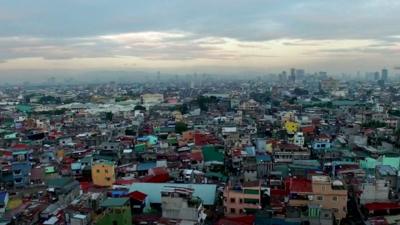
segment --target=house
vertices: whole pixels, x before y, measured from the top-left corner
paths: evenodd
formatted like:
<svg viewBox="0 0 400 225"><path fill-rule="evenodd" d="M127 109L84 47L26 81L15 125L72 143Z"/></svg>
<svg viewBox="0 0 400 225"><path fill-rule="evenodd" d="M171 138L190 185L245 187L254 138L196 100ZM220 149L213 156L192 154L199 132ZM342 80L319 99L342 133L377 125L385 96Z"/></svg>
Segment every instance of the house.
<svg viewBox="0 0 400 225"><path fill-rule="evenodd" d="M284 128L288 134L294 134L298 131L300 126L299 123L293 121L289 121L289 120L284 122Z"/></svg>
<svg viewBox="0 0 400 225"><path fill-rule="evenodd" d="M132 213L135 214L139 214L143 213L143 210L146 206L146 201L147 195L144 193L139 191L136 191L129 193L130 202L132 209Z"/></svg>
<svg viewBox="0 0 400 225"><path fill-rule="evenodd" d="M381 179L367 179L365 182L360 185L360 189L361 193L360 198L360 203L363 204L371 203L376 202L385 202L389 201L390 186L388 181Z"/></svg>
<svg viewBox="0 0 400 225"><path fill-rule="evenodd" d="M113 183L114 183L116 179L115 168L115 163L111 161L101 160L99 160L94 162L93 161L91 171L93 184L97 186L106 187L111 187Z"/></svg>
<svg viewBox="0 0 400 225"><path fill-rule="evenodd" d="M321 205L322 208L327 209L332 209L336 220L341 220L346 217L347 213L347 203L348 195L347 190L344 186L343 182L338 180L331 181L330 176L312 176L312 192L313 196L311 202L313 204Z"/></svg>
<svg viewBox="0 0 400 225"><path fill-rule="evenodd" d="M293 144L287 143L282 143L277 146L278 147L273 149L273 154L274 162L277 163L289 163L293 161L294 160L300 160L309 159L310 155L310 151L307 149Z"/></svg>
<svg viewBox="0 0 400 225"><path fill-rule="evenodd" d="M213 145L207 145L202 147L202 152L204 160L204 166L220 165L224 165L224 154Z"/></svg>
<svg viewBox="0 0 400 225"><path fill-rule="evenodd" d="M9 199L9 195L8 192L4 191L3 191L1 192L0 193L0 212L1 214L5 213L6 208L8 204Z"/></svg>
<svg viewBox="0 0 400 225"><path fill-rule="evenodd" d="M302 132L296 132L293 139L293 143L296 145L301 147L304 146L304 136Z"/></svg>
<svg viewBox="0 0 400 225"><path fill-rule="evenodd" d="M333 210L334 217L339 221L346 217L347 213L347 191L344 186L342 182L338 180L332 181L329 176L318 175L314 175L311 179L303 178L296 178L290 177L285 180L285 191L288 198L288 205L294 207L301 207L306 208L312 205L319 205L321 209L328 209Z"/></svg>
<svg viewBox="0 0 400 225"><path fill-rule="evenodd" d="M312 143L312 147L314 152L318 152L325 151L331 149L332 145L330 139L331 138L327 135L321 134L323 135L318 136Z"/></svg>
<svg viewBox="0 0 400 225"><path fill-rule="evenodd" d="M48 189L47 189L52 199L52 200L56 200L58 203L63 204L68 204L70 203L80 195L80 187L79 182L75 180L71 177L61 177L63 178L59 178L47 180Z"/></svg>
<svg viewBox="0 0 400 225"><path fill-rule="evenodd" d="M150 204L161 204L162 202L160 193L167 187L172 185L177 188L191 188L194 190L193 195L198 197L202 200L204 205L207 206L214 205L216 197L216 191L217 186L214 184L197 184L189 183L185 184L179 183L150 183L136 182L131 184L129 191L131 193L135 191L139 191L146 194Z"/></svg>
<svg viewBox="0 0 400 225"><path fill-rule="evenodd" d="M179 220L195 222L202 224L206 218L206 214L204 213L204 209L202 204L202 200L198 197L193 195L194 189L189 188L175 187L172 185L164 188L161 192L161 197L162 217L165 218Z"/></svg>
<svg viewBox="0 0 400 225"><path fill-rule="evenodd" d="M254 212L261 208L261 186L259 181L254 181L252 182L246 182L242 184L234 184L230 183L225 186L223 193L224 200L223 203L224 207L225 215L241 215L241 214Z"/></svg>
<svg viewBox="0 0 400 225"><path fill-rule="evenodd" d="M14 184L15 187L22 188L30 184L30 180L31 166L30 162L24 161L20 161L16 162L13 162L12 164L12 168Z"/></svg>
<svg viewBox="0 0 400 225"><path fill-rule="evenodd" d="M129 198L106 198L101 204L101 206L104 210L97 220L92 223L95 225L130 225L132 224L132 215L130 205Z"/></svg>

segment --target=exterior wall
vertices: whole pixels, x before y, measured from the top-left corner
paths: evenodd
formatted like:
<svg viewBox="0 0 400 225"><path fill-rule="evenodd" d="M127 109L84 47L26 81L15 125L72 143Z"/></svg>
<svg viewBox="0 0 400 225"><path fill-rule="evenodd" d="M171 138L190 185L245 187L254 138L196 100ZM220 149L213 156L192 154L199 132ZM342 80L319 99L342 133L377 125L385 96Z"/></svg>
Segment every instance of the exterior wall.
<svg viewBox="0 0 400 225"><path fill-rule="evenodd" d="M284 124L284 128L286 129L287 133L292 134L293 134L298 131L299 127L299 124L295 122L290 121L286 121Z"/></svg>
<svg viewBox="0 0 400 225"><path fill-rule="evenodd" d="M13 176L14 184L17 187L23 187L30 184L30 176L31 166L29 162L14 162L12 165Z"/></svg>
<svg viewBox="0 0 400 225"><path fill-rule="evenodd" d="M314 204L321 205L321 208L328 209L333 209L334 214L336 219L340 220L346 217L347 211L347 190L345 189L341 190L333 189L330 181L324 182L326 181L313 181L312 185L313 191L313 199L310 204Z"/></svg>
<svg viewBox="0 0 400 225"><path fill-rule="evenodd" d="M271 162L260 162L262 163L257 163L257 176L258 178L262 178L270 174L270 173L273 169L273 163Z"/></svg>
<svg viewBox="0 0 400 225"><path fill-rule="evenodd" d="M109 163L98 163L94 162L92 166L92 180L94 185L108 187L112 186L112 185L115 181L115 170L114 166Z"/></svg>
<svg viewBox="0 0 400 225"><path fill-rule="evenodd" d="M232 190L230 186L227 186L224 191L224 201L225 215L239 215L244 213L244 210L255 210L260 208L261 204L261 191L260 187L246 187L241 189L240 191L236 190Z"/></svg>
<svg viewBox="0 0 400 225"><path fill-rule="evenodd" d="M162 196L162 217L167 218L176 219L180 219L193 221L197 221L199 216L199 212L200 210L196 207L190 207L185 199L181 198L169 197Z"/></svg>
<svg viewBox="0 0 400 225"><path fill-rule="evenodd" d="M385 180L376 180L375 182L371 183L365 183L361 185L362 193L360 197L360 203L363 204L371 202L374 202L387 201L389 197L389 189L390 187Z"/></svg>
<svg viewBox="0 0 400 225"><path fill-rule="evenodd" d="M330 149L331 147L331 143L326 141L317 141L315 142L314 142L312 146L314 150L321 150Z"/></svg>
<svg viewBox="0 0 400 225"><path fill-rule="evenodd" d="M111 225L115 224L122 225L131 225L132 223L132 218L131 211L130 207L113 207L115 208L110 208L105 211L102 217L100 217L97 221L92 224L96 225Z"/></svg>
<svg viewBox="0 0 400 225"><path fill-rule="evenodd" d="M294 137L294 141L293 143L298 146L303 146L304 144L304 136L302 132L297 132Z"/></svg>

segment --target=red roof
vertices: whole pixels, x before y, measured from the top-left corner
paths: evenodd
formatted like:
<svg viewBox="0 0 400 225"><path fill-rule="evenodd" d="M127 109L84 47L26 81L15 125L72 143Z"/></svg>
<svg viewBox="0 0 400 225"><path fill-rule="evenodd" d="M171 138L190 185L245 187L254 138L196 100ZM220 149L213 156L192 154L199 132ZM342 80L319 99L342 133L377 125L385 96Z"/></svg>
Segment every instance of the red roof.
<svg viewBox="0 0 400 225"><path fill-rule="evenodd" d="M93 188L93 184L89 182L80 182L80 186L83 192L86 192L84 193L88 192L88 191L92 186Z"/></svg>
<svg viewBox="0 0 400 225"><path fill-rule="evenodd" d="M254 215L250 215L248 216L228 217L221 218L216 224L217 225L250 225L254 224L255 218L255 216Z"/></svg>
<svg viewBox="0 0 400 225"><path fill-rule="evenodd" d="M116 185L129 185L137 181L137 179L120 179L118 180L117 180L113 183Z"/></svg>
<svg viewBox="0 0 400 225"><path fill-rule="evenodd" d="M285 181L285 189L287 194L292 193L311 193L312 191L312 184L311 180L302 178L286 178Z"/></svg>
<svg viewBox="0 0 400 225"><path fill-rule="evenodd" d="M169 173L166 168L162 167L154 167L156 168L151 168L150 170L152 175L156 176L161 175L168 175Z"/></svg>
<svg viewBox="0 0 400 225"><path fill-rule="evenodd" d="M25 144L16 144L12 146L12 148L17 150L28 149L29 147L29 145Z"/></svg>
<svg viewBox="0 0 400 225"><path fill-rule="evenodd" d="M146 194L139 191L133 191L135 192L131 192L129 195L130 198L134 200L136 200L142 202L144 201L147 196Z"/></svg>
<svg viewBox="0 0 400 225"><path fill-rule="evenodd" d="M239 149L235 149L234 151L233 149L232 156L237 156L237 157L241 156L241 150Z"/></svg>
<svg viewBox="0 0 400 225"><path fill-rule="evenodd" d="M380 210L395 209L400 209L400 205L399 203L385 202L375 202L371 203L368 203L363 206L370 211Z"/></svg>
<svg viewBox="0 0 400 225"><path fill-rule="evenodd" d="M163 174L154 176L149 175L151 176L147 176L140 178L141 183L142 182L149 183L162 183L166 182L170 180L170 178L168 174Z"/></svg>
<svg viewBox="0 0 400 225"><path fill-rule="evenodd" d="M307 134L312 133L314 133L315 127L313 126L309 126L301 128L302 132Z"/></svg>
<svg viewBox="0 0 400 225"><path fill-rule="evenodd" d="M203 155L201 151L194 151L196 152L191 152L191 159L199 162L203 161Z"/></svg>

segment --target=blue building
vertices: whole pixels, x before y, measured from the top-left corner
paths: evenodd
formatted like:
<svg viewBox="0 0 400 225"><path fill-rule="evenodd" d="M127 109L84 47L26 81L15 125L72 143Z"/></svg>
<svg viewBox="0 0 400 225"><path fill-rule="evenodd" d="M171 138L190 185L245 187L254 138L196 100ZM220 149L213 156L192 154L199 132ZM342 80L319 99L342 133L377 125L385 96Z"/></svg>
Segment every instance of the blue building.
<svg viewBox="0 0 400 225"><path fill-rule="evenodd" d="M31 166L30 162L24 161L26 162L20 161L22 162L13 162L12 165L12 169L14 186L17 187L24 187L28 185L29 185L30 181Z"/></svg>

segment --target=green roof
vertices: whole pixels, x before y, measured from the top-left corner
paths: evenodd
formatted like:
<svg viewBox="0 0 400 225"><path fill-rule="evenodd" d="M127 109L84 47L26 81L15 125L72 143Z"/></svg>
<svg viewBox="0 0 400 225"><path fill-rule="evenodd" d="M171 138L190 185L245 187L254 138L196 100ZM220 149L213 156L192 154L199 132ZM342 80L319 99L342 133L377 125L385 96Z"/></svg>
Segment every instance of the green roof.
<svg viewBox="0 0 400 225"><path fill-rule="evenodd" d="M20 104L21 105L17 105L16 108L18 111L26 113L31 112L32 112L32 107L30 105L26 105Z"/></svg>
<svg viewBox="0 0 400 225"><path fill-rule="evenodd" d="M12 155L24 155L29 153L29 151L25 150L21 150L23 151L14 151L13 150Z"/></svg>
<svg viewBox="0 0 400 225"><path fill-rule="evenodd" d="M49 166L45 167L45 173L47 174L51 173L55 173L55 169L54 166Z"/></svg>
<svg viewBox="0 0 400 225"><path fill-rule="evenodd" d="M205 163L206 162L211 161L224 162L224 154L216 149L215 146L211 145L207 145L202 148L202 151Z"/></svg>
<svg viewBox="0 0 400 225"><path fill-rule="evenodd" d="M146 149L146 144L136 144L135 147L135 152L144 152Z"/></svg>
<svg viewBox="0 0 400 225"><path fill-rule="evenodd" d="M111 166L114 166L115 165L114 161L108 160L99 160L92 163L95 164L103 164Z"/></svg>
<svg viewBox="0 0 400 225"><path fill-rule="evenodd" d="M61 188L72 182L74 179L71 177L65 177L61 178L51 179L47 180L47 182L49 187L56 187Z"/></svg>
<svg viewBox="0 0 400 225"><path fill-rule="evenodd" d="M16 139L17 137L17 133L10 133L12 134L8 134L4 136L4 139Z"/></svg>
<svg viewBox="0 0 400 225"><path fill-rule="evenodd" d="M119 207L123 206L128 202L129 198L108 198L101 203L101 207Z"/></svg>
<svg viewBox="0 0 400 225"><path fill-rule="evenodd" d="M206 174L205 172L205 177L215 177L222 181L225 181L223 182L227 181L227 176L223 175L222 173L216 172L207 172Z"/></svg>
<svg viewBox="0 0 400 225"><path fill-rule="evenodd" d="M333 103L332 104L335 106L351 106L361 105L365 104L358 101L346 100L335 100L331 102Z"/></svg>
<svg viewBox="0 0 400 225"><path fill-rule="evenodd" d="M172 137L167 139L168 144L173 145L173 144L177 144L178 142L176 137Z"/></svg>

